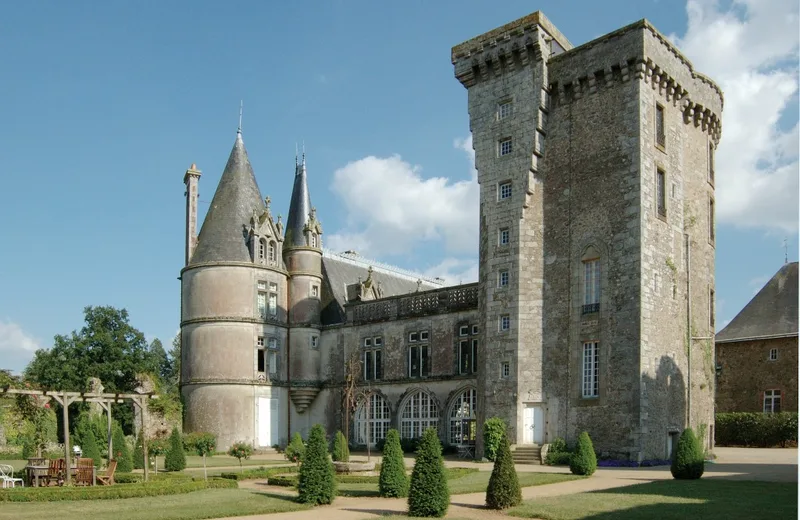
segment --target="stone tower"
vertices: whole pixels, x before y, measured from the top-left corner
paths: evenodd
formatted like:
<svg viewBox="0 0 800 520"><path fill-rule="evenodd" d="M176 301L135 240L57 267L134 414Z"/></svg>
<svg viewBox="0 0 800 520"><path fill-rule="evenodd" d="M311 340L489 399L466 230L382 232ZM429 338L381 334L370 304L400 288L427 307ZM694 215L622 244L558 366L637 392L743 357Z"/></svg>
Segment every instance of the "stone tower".
<svg viewBox="0 0 800 520"><path fill-rule="evenodd" d="M322 227L311 204L307 181L305 152L300 162L296 162L294 182L286 228L283 257L289 275L287 288L289 377L291 382L290 393L295 413L291 430L307 433L311 426L309 414L304 414L319 392L318 382L321 378L320 308L322 284Z"/></svg>
<svg viewBox="0 0 800 520"><path fill-rule="evenodd" d="M582 430L600 440L594 447L638 460L660 457L686 424L710 432L713 421L713 320L714 201L713 152L720 138L721 91L712 81L698 73L673 45L644 19L576 48L538 11L452 48L456 78L466 87L480 189L480 313L485 322L478 391L479 429L487 417L498 416L508 420L512 444L542 444L560 436L572 442Z"/></svg>
<svg viewBox="0 0 800 520"><path fill-rule="evenodd" d="M205 431L215 433L220 450L237 441L269 446L288 436L288 432L278 431L277 419L286 390L270 385L272 380L286 379L281 370L280 354L286 338L286 303L280 296L286 294L286 274L281 258L282 240L279 223L275 223L257 185L242 137L239 131L193 250L191 228L196 218L196 200L190 188L187 203L187 264L181 271L181 339L182 343L181 388L185 409L184 430L189 431ZM198 172L193 168L187 174L187 186L196 190ZM268 352L274 352L269 357L270 367L265 367Z"/></svg>

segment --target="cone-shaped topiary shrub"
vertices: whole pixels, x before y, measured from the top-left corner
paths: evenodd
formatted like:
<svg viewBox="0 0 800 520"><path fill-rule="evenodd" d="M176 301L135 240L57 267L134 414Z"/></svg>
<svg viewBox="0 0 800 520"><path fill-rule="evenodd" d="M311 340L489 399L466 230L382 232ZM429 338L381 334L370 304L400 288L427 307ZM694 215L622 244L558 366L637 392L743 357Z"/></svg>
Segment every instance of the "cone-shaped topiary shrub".
<svg viewBox="0 0 800 520"><path fill-rule="evenodd" d="M141 429L138 436L137 436L133 453L133 461L134 469L143 469L144 467L143 439Z"/></svg>
<svg viewBox="0 0 800 520"><path fill-rule="evenodd" d="M497 451L493 469L486 492L486 505L492 509L504 509L521 504L522 499L521 490L517 474L513 462L508 439L506 434L504 433L501 439L500 445Z"/></svg>
<svg viewBox="0 0 800 520"><path fill-rule="evenodd" d="M132 456L122 429L119 424L115 421L112 428L112 434L113 456L109 455L109 459L117 459L117 471L125 473L133 471L133 463Z"/></svg>
<svg viewBox="0 0 800 520"><path fill-rule="evenodd" d="M334 440L332 454L332 460L339 462L349 462L349 456L350 456L348 444L346 439L344 435L341 431L337 431Z"/></svg>
<svg viewBox="0 0 800 520"><path fill-rule="evenodd" d="M298 468L302 461L306 451L306 447L299 432L295 432L289 444L285 450L284 455L286 459L297 464Z"/></svg>
<svg viewBox="0 0 800 520"><path fill-rule="evenodd" d="M704 454L703 449L699 441L695 436L691 428L686 428L681 435L678 442L676 450L673 456L671 467L671 473L675 479L698 479L704 474Z"/></svg>
<svg viewBox="0 0 800 520"><path fill-rule="evenodd" d="M587 432L582 432L579 436L576 449L570 461L570 469L573 474L590 476L597 470L597 461L592 442Z"/></svg>
<svg viewBox="0 0 800 520"><path fill-rule="evenodd" d="M425 431L417 449L417 455L411 478L408 502L409 506L409 516L416 517L443 517L446 513L449 506L449 491L442 458L442 450L436 429L431 427Z"/></svg>
<svg viewBox="0 0 800 520"><path fill-rule="evenodd" d="M165 463L164 461L165 470L170 472L181 471L186 468L186 460L181 436L177 428L173 428L169 441L169 447L165 455Z"/></svg>
<svg viewBox="0 0 800 520"><path fill-rule="evenodd" d="M334 469L329 457L324 428L318 424L311 428L302 465L300 466L298 482L298 501L307 504L331 504L336 496L336 485Z"/></svg>
<svg viewBox="0 0 800 520"><path fill-rule="evenodd" d="M96 437L92 428L85 428L80 433L80 444L82 451L82 458L89 458L93 459L93 464L99 467L102 463L102 459Z"/></svg>
<svg viewBox="0 0 800 520"><path fill-rule="evenodd" d="M385 442L383 448L383 454L379 479L379 494L383 497L407 497L409 492L409 480L407 475L403 457L403 453L400 442L399 432L395 429L390 429L386 435Z"/></svg>

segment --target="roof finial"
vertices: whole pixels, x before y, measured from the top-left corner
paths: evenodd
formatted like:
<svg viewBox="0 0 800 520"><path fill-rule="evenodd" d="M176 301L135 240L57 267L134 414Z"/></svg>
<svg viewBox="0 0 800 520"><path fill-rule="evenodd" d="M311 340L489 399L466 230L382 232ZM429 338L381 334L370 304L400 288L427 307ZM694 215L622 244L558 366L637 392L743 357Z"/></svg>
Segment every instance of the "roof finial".
<svg viewBox="0 0 800 520"><path fill-rule="evenodd" d="M243 104L243 100L240 100L239 121L237 133L241 135L242 129L242 124Z"/></svg>

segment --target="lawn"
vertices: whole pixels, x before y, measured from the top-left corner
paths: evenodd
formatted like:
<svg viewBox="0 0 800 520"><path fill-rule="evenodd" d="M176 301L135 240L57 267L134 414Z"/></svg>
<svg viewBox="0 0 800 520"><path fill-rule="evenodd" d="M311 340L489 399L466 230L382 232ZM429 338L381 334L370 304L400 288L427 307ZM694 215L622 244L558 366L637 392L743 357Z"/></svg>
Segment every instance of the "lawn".
<svg viewBox="0 0 800 520"><path fill-rule="evenodd" d="M214 455L216 456L206 458L206 468L219 467L239 467L239 462L236 458L226 455ZM287 460L267 459L251 459L242 459L242 466L262 466L281 464L288 464ZM194 455L186 455L187 469L198 468L202 469L203 465L202 457ZM158 456L158 468L164 468L164 456Z"/></svg>
<svg viewBox="0 0 800 520"><path fill-rule="evenodd" d="M689 518L701 518L705 520L750 520L754 518L767 518L771 520L796 519L798 514L797 503L798 495L796 483L780 483L745 481L734 481L709 478L693 481L669 480L592 492L531 500L509 511L509 515L527 518L540 518L544 520L642 520L656 518L660 520L683 520Z"/></svg>
<svg viewBox="0 0 800 520"><path fill-rule="evenodd" d="M89 518L96 520L195 520L302 510L310 507L296 503L294 497L267 493L258 490L238 489L211 489L179 495L107 500L88 500L78 501L27 503L3 503L0 509L0 520L37 520L56 516L61 520L82 520Z"/></svg>
<svg viewBox="0 0 800 520"><path fill-rule="evenodd" d="M486 471L468 473L465 475L454 478L448 479L448 486L452 495L486 491L491 473ZM525 487L549 484L584 478L568 474L522 472L517 472L521 486ZM338 495L343 496L378 497L378 483L352 483L342 482L337 485Z"/></svg>

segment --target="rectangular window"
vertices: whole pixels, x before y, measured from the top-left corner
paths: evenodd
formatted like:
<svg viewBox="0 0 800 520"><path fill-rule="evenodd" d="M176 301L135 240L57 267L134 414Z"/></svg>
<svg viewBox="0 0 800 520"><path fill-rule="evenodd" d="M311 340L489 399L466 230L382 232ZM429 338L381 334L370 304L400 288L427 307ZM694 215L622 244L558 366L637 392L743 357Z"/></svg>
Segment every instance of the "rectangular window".
<svg viewBox="0 0 800 520"><path fill-rule="evenodd" d="M472 328L472 333L473 335L477 335L479 331L479 329L478 325L473 325Z"/></svg>
<svg viewBox="0 0 800 520"><path fill-rule="evenodd" d="M709 168L708 172L709 182L714 183L715 172L714 171L714 144L709 142L709 155L708 160Z"/></svg>
<svg viewBox="0 0 800 520"><path fill-rule="evenodd" d="M582 314L586 314L599 311L600 295L600 259L584 260L584 300Z"/></svg>
<svg viewBox="0 0 800 520"><path fill-rule="evenodd" d="M508 228L502 228L499 230L498 241L498 245L503 246L508 245L510 241L510 232Z"/></svg>
<svg viewBox="0 0 800 520"><path fill-rule="evenodd" d="M770 361L774 361L778 359L778 349L776 348L771 348L769 354L769 359Z"/></svg>
<svg viewBox="0 0 800 520"><path fill-rule="evenodd" d="M268 348L272 350L277 350L278 348L278 343L277 338L269 338L268 343Z"/></svg>
<svg viewBox="0 0 800 520"><path fill-rule="evenodd" d="M373 380L380 380L382 377L382 351L379 349L365 350L363 354L364 374L364 379L368 381Z"/></svg>
<svg viewBox="0 0 800 520"><path fill-rule="evenodd" d="M665 132L665 120L664 107L659 104L656 104L655 125L656 145L663 149L665 146L666 139Z"/></svg>
<svg viewBox="0 0 800 520"><path fill-rule="evenodd" d="M499 327L500 331L506 331L510 330L510 316L508 315L504 315L500 317L499 322Z"/></svg>
<svg viewBox="0 0 800 520"><path fill-rule="evenodd" d="M412 346L408 348L408 371L409 377L421 377L428 376L429 370L428 347L420 345L422 346Z"/></svg>
<svg viewBox="0 0 800 520"><path fill-rule="evenodd" d="M318 336L311 336L310 339L310 347L313 349L317 349L319 345L319 340Z"/></svg>
<svg viewBox="0 0 800 520"><path fill-rule="evenodd" d="M656 194L657 214L661 217L666 217L667 212L666 203L666 176L665 171L659 168L656 175Z"/></svg>
<svg viewBox="0 0 800 520"><path fill-rule="evenodd" d="M507 287L509 284L509 271L507 270L503 270L498 273L498 287Z"/></svg>
<svg viewBox="0 0 800 520"><path fill-rule="evenodd" d="M467 325L463 325L459 327L459 336L467 336L469 332L469 326Z"/></svg>
<svg viewBox="0 0 800 520"><path fill-rule="evenodd" d="M501 363L501 378L509 378L510 376L510 362L506 361Z"/></svg>
<svg viewBox="0 0 800 520"><path fill-rule="evenodd" d="M468 340L463 340L459 342L459 350L458 354L459 364L459 374L469 374L471 366L471 352L470 345Z"/></svg>
<svg viewBox="0 0 800 520"><path fill-rule="evenodd" d="M315 285L314 284L311 288L311 297L316 298L320 297L319 296L319 286Z"/></svg>
<svg viewBox="0 0 800 520"><path fill-rule="evenodd" d="M509 182L504 182L498 185L498 196L499 200L505 200L510 198L512 194L512 184L509 180Z"/></svg>
<svg viewBox="0 0 800 520"><path fill-rule="evenodd" d="M409 342L415 342L419 341L419 333L417 332L412 332L410 333L409 334Z"/></svg>
<svg viewBox="0 0 800 520"><path fill-rule="evenodd" d="M715 213L714 200L709 198L709 204L708 208L709 214L709 241L713 244L715 240Z"/></svg>
<svg viewBox="0 0 800 520"><path fill-rule="evenodd" d="M265 345L264 338L263 336L259 336L257 339L257 346L263 348Z"/></svg>
<svg viewBox="0 0 800 520"><path fill-rule="evenodd" d="M583 344L583 363L582 395L585 399L599 396L598 373L598 358L599 342L587 342Z"/></svg>
<svg viewBox="0 0 800 520"><path fill-rule="evenodd" d="M259 291L266 291L266 283L264 282L260 281L257 283L257 287Z"/></svg>
<svg viewBox="0 0 800 520"><path fill-rule="evenodd" d="M268 309L271 316L277 316L277 292L278 288L276 283L270 283L269 286L270 290L269 299L269 307Z"/></svg>
<svg viewBox="0 0 800 520"><path fill-rule="evenodd" d="M499 155L504 156L508 155L512 153L512 139L510 138L499 141Z"/></svg>
<svg viewBox="0 0 800 520"><path fill-rule="evenodd" d="M715 325L715 293L714 289L710 289L709 294L709 323L713 334Z"/></svg>
<svg viewBox="0 0 800 520"><path fill-rule="evenodd" d="M373 341L373 344L377 347L383 346L382 345L382 337L375 337Z"/></svg>
<svg viewBox="0 0 800 520"><path fill-rule="evenodd" d="M777 413L781 411L781 390L766 390L764 394L764 413Z"/></svg>
<svg viewBox="0 0 800 520"><path fill-rule="evenodd" d="M277 353L273 351L268 351L268 357L269 373L271 376L277 374L278 369L277 366Z"/></svg>
<svg viewBox="0 0 800 520"><path fill-rule="evenodd" d="M372 338L364 338L363 345L365 347L371 347L372 345Z"/></svg>
<svg viewBox="0 0 800 520"><path fill-rule="evenodd" d="M498 113L498 119L504 119L511 116L513 113L513 103L510 101L506 101L499 104Z"/></svg>
<svg viewBox="0 0 800 520"><path fill-rule="evenodd" d="M265 292L258 292L257 301L258 316L262 319L266 319L267 315L267 296Z"/></svg>
<svg viewBox="0 0 800 520"><path fill-rule="evenodd" d="M266 363L265 355L265 351L262 347L257 350L257 371L261 373L265 372L265 361Z"/></svg>
<svg viewBox="0 0 800 520"><path fill-rule="evenodd" d="M420 341L424 342L429 340L429 332L427 331L420 331L419 335Z"/></svg>

